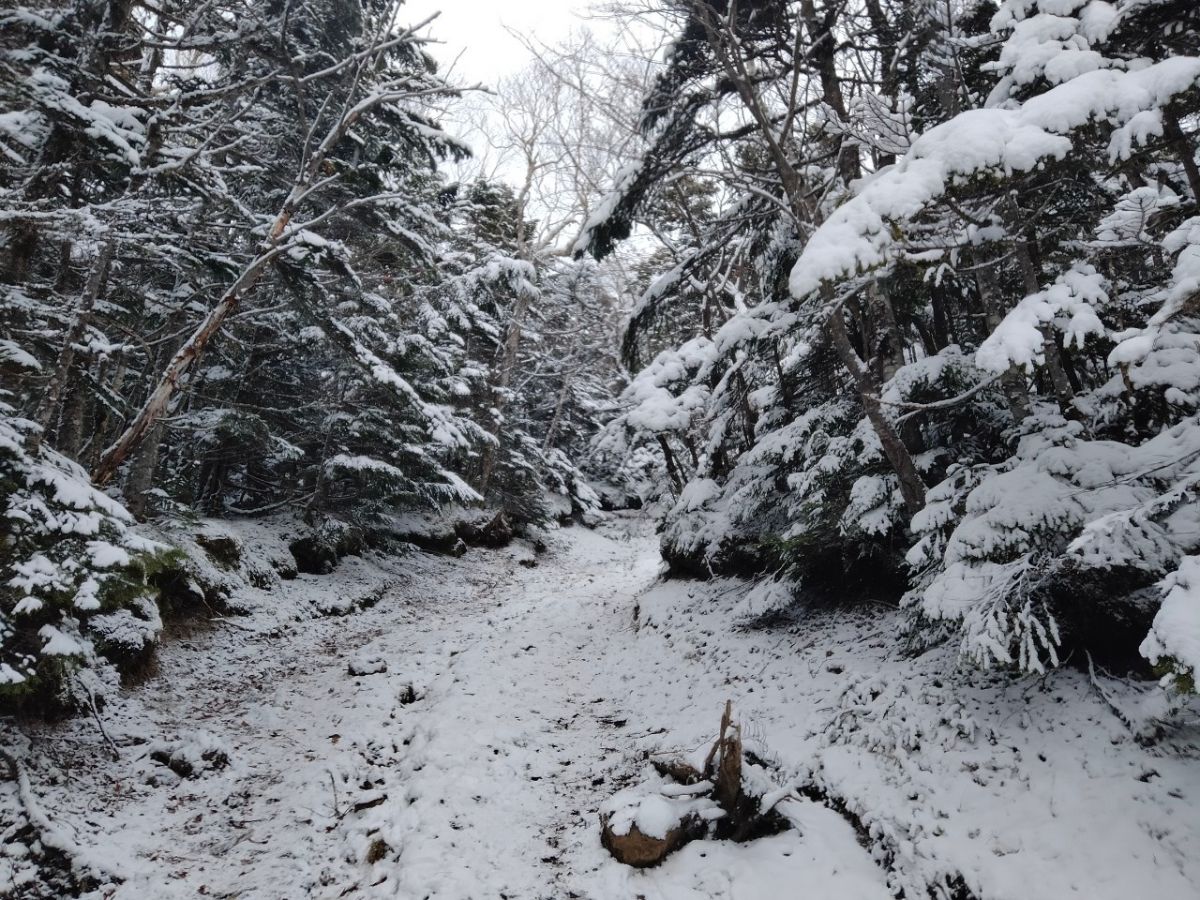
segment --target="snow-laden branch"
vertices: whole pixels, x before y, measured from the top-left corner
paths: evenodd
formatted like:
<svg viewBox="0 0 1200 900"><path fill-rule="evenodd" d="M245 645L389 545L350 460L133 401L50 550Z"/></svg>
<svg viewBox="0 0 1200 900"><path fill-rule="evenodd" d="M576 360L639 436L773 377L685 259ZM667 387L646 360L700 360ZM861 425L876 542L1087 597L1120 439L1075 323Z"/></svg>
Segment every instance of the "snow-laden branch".
<svg viewBox="0 0 1200 900"><path fill-rule="evenodd" d="M920 135L901 159L866 182L856 195L832 213L809 239L791 273L789 283L791 295L799 301L818 293L820 286L883 266L891 260L906 224L944 196L951 186L985 174L1010 175L1034 170L1049 160L1063 160L1074 148L1070 133L1102 118L1123 125L1139 113L1161 106L1200 83L1200 57L1175 57L1132 71L1100 69L1082 74L1031 99L1016 109L985 108L966 111Z"/></svg>

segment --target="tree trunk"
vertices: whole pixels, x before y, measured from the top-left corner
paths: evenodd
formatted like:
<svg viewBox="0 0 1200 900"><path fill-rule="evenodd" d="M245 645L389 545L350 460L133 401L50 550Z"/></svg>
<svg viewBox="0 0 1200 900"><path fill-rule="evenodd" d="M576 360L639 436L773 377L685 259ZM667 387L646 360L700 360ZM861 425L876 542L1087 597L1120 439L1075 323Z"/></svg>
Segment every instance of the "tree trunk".
<svg viewBox="0 0 1200 900"><path fill-rule="evenodd" d="M34 450L39 446L46 430L60 412L60 399L75 358L75 346L81 339L90 321L94 306L102 287L115 250L114 242L110 240L104 244L89 273L87 282L73 321L64 338L57 362L34 416L34 420L41 428L33 437Z"/></svg>
<svg viewBox="0 0 1200 900"><path fill-rule="evenodd" d="M149 492L152 486L158 463L162 438L165 428L161 420L154 424L139 449L130 467L124 491L126 506L130 513L140 520L144 520L149 506Z"/></svg>
<svg viewBox="0 0 1200 900"><path fill-rule="evenodd" d="M750 389L742 370L739 366L734 372L735 389L737 393L745 451L749 449L755 445L755 435L757 418L749 402Z"/></svg>
<svg viewBox="0 0 1200 900"><path fill-rule="evenodd" d="M779 343L777 339L772 339L771 344L772 354L776 375L778 379L781 401L785 409L789 412L793 411L794 400L791 388L782 365L782 361L779 350Z"/></svg>
<svg viewBox="0 0 1200 900"><path fill-rule="evenodd" d="M84 424L88 411L88 400L93 394L83 376L84 366L73 366L68 376L71 385L61 406L54 441L55 450L70 458L80 462L83 442Z"/></svg>
<svg viewBox="0 0 1200 900"><path fill-rule="evenodd" d="M817 12L813 0L801 0L801 12L809 37L808 56L816 66L822 90L822 97L843 124L848 121L847 108L842 91L836 56L838 43L837 32L838 16L844 7L843 3L832 3L824 5L821 14ZM861 177L861 165L857 145L852 141L843 139L839 151L838 165L841 176L847 183Z"/></svg>
<svg viewBox="0 0 1200 900"><path fill-rule="evenodd" d="M869 372L851 344L841 307L836 307L827 320L827 329L837 354L854 379L864 411L881 443L884 454L899 479L901 492L907 511L911 517L924 507L926 486L901 437L883 411L878 395L878 386L873 383Z"/></svg>
<svg viewBox="0 0 1200 900"><path fill-rule="evenodd" d="M886 384L905 363L903 338L891 299L876 280L867 287L869 304L877 314L884 328L884 336L887 343L883 357L883 380Z"/></svg>
<svg viewBox="0 0 1200 900"><path fill-rule="evenodd" d="M1073 406L1074 393L1064 367L1059 348L1058 341L1051 324L1044 324L1038 328L1042 336L1045 365L1060 410L1067 418L1078 418L1078 413ZM1014 250L1021 272L1026 296L1037 293L1041 290L1041 279L1029 240L1017 240Z"/></svg>
<svg viewBox="0 0 1200 900"><path fill-rule="evenodd" d="M569 372L565 375L562 387L559 392L554 412L546 433L542 448L543 453L551 449L562 419L563 414L569 394L573 379L573 372Z"/></svg>
<svg viewBox="0 0 1200 900"><path fill-rule="evenodd" d="M683 484L680 472L672 450L667 439L666 435L658 434L657 439L664 456L665 463L673 488L673 492L677 496L681 493Z"/></svg>
<svg viewBox="0 0 1200 900"><path fill-rule="evenodd" d="M945 292L941 285L933 284L930 288L930 302L932 313L933 335L938 352L953 343L958 343L956 336L952 333L951 324L946 311Z"/></svg>
<svg viewBox="0 0 1200 900"><path fill-rule="evenodd" d="M133 451L138 447L152 427L165 413L172 397L181 386L183 378L227 317L237 306L243 294L253 288L276 253L273 246L270 251L260 253L247 267L209 312L198 328L172 358L156 386L137 415L116 442L105 451L91 476L94 482L102 486L108 483ZM277 239L286 223L282 212L271 237Z"/></svg>
<svg viewBox="0 0 1200 900"><path fill-rule="evenodd" d="M479 493L486 496L494 473L497 452L503 431L503 411L506 404L507 389L516 366L520 345L523 325L533 298L532 291L518 289L495 378L493 394L493 406L499 414L493 434L496 442L484 448L481 466Z"/></svg>
<svg viewBox="0 0 1200 900"><path fill-rule="evenodd" d="M1195 152L1181 126L1176 109L1172 105L1163 110L1163 121L1164 135L1178 155L1184 170L1195 203L1200 205L1200 172L1195 159Z"/></svg>

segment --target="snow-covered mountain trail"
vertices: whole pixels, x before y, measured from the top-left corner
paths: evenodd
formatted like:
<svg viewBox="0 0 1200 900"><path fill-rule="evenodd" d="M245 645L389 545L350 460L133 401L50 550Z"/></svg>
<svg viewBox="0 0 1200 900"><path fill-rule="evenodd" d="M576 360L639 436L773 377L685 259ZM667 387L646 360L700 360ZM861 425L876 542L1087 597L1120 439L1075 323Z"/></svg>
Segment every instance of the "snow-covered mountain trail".
<svg viewBox="0 0 1200 900"><path fill-rule="evenodd" d="M646 715L644 691L629 663L638 594L658 577L657 545L645 521L626 518L594 531L570 529L536 562L527 548L474 552L462 560L414 555L391 566L407 574L372 607L347 616L283 623L259 614L167 643L156 674L105 716L122 758L111 762L90 722L36 732L29 759L43 806L95 864L123 880L96 891L96 896L127 898L221 897L268 898L328 897L533 898L768 898L784 884L824 885L813 896L887 898L883 875L843 819L813 803L789 801L806 828L747 845L694 844L651 873L621 867L599 846L598 805L646 766L645 751L678 723ZM200 776L182 779L148 754L154 748L193 761ZM676 712L715 732L718 696ZM49 783L56 766L66 772L64 783Z"/></svg>
<svg viewBox="0 0 1200 900"><path fill-rule="evenodd" d="M1128 899L1190 900L1200 879L1200 732L1194 718L1165 723L1154 686L1067 671L1024 681L957 666L951 644L914 657L903 654L902 615L881 610L803 613L770 592L731 580L662 582L656 539L646 519L617 516L595 529L565 528L536 559L527 544L455 558L419 554L344 562L331 576L305 576L255 600L257 612L167 641L156 674L103 714L118 760L88 719L35 729L20 740L33 796L82 859L121 878L95 890L95 898L429 898L433 900L770 900L791 895L833 900L875 900L894 896L999 900ZM746 845L699 840L645 873L619 865L600 847L597 809L626 784L654 778L647 756L658 751L702 752L713 739L724 701L732 699L753 750L774 765L777 779L832 802L789 798L781 807L796 828ZM21 852L0 853L0 896L32 871ZM0 780L0 835L16 800L15 785ZM351 609L363 595L379 601L342 617L311 617L311 609Z"/></svg>

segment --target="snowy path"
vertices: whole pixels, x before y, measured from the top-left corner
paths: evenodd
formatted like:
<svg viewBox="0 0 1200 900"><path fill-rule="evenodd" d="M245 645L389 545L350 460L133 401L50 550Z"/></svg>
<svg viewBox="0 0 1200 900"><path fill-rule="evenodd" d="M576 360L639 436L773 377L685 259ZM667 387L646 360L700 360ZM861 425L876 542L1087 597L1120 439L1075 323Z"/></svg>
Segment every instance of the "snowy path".
<svg viewBox="0 0 1200 900"><path fill-rule="evenodd" d="M616 517L597 530L565 529L534 568L528 547L472 551L462 559L413 554L370 561L348 559L331 576L303 578L253 598L256 613L167 642L156 675L104 714L122 758L114 762L88 719L36 730L24 752L40 803L76 842L125 880L94 896L130 900L219 897L271 900L344 897L449 900L668 900L884 900L887 880L910 896L972 896L988 900L1130 899L1192 900L1200 873L1200 728L1193 720L1145 742L1128 723L1153 720L1160 697L1154 685L1106 678L1102 693L1086 674L1062 670L1051 678L1023 680L956 667L951 644L914 657L903 652L902 615L882 610L803 614L737 581L658 583L657 543L646 520ZM812 801L783 801L797 828L747 845L697 841L645 874L619 865L598 845L597 807L614 792L648 774L648 752L701 750L711 742L724 701L732 699L749 739L782 773L837 797L869 830L888 871L875 864L843 817ZM148 754L160 738L228 750L229 766L182 780ZM313 617L314 610L378 593L378 604L342 617ZM386 662L387 671L355 677L347 672L351 660ZM0 780L0 834L14 788ZM8 863L0 853L0 897Z"/></svg>
<svg viewBox="0 0 1200 900"><path fill-rule="evenodd" d="M678 722L664 722L651 669L631 660L634 598L658 573L657 545L644 522L629 519L593 532L572 529L534 569L515 565L523 551L474 552L461 561L413 556L416 575L368 611L271 628L260 620L194 636L165 648L160 674L113 716L118 743L136 734L209 733L230 751L230 767L182 782L145 758L81 774L79 786L96 795L90 809L73 810L81 844L94 848L126 878L115 897L390 897L633 900L774 897L784 885L807 884L813 897L884 898L883 876L842 819L815 804L788 801L803 829L748 845L693 844L653 873L640 874L617 864L599 847L596 808L645 765L643 749ZM676 710L699 733L713 730L720 697ZM347 660L358 657L383 659L388 671L355 678L347 674Z"/></svg>

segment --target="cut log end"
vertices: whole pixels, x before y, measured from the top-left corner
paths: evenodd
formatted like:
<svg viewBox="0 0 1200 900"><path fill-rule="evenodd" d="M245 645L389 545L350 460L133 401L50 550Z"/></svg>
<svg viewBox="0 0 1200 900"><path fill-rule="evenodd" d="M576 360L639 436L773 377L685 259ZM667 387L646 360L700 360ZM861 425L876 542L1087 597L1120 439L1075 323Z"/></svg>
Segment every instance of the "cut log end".
<svg viewBox="0 0 1200 900"><path fill-rule="evenodd" d="M601 814L601 843L617 861L635 868L645 868L657 865L672 853L691 841L704 836L707 825L697 816L688 816L683 819L662 838L653 837L643 833L633 824L624 835L614 832L610 815Z"/></svg>

